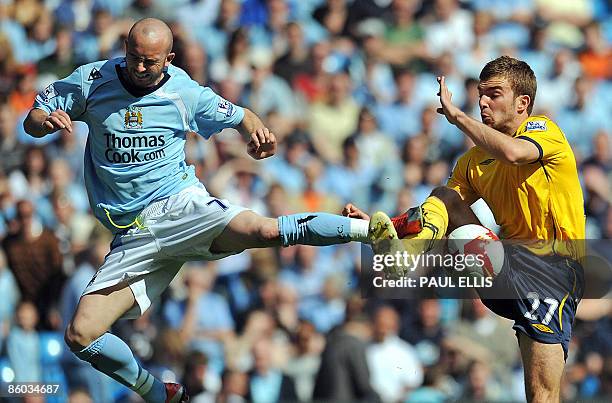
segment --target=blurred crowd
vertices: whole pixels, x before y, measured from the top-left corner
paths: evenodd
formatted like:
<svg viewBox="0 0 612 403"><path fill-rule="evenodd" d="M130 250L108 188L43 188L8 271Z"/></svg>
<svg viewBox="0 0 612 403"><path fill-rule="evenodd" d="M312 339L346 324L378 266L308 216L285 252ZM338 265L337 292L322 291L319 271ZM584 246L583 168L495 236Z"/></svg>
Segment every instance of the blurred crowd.
<svg viewBox="0 0 612 403"><path fill-rule="evenodd" d="M264 118L281 143L277 156L260 162L246 159L245 147L235 132L227 130L207 141L190 133L185 153L210 193L271 217L301 211L338 211L350 200L366 211L397 213L422 202L434 187L445 183L457 156L473 145L436 111L437 75L445 75L455 103L479 120L477 83L480 69L488 61L504 53L528 61L539 81L534 113L547 115L559 124L574 148L585 195L588 239L612 239L612 82L612 20L606 0L0 0L0 321L0 376L2 381L41 381L62 383L62 395L46 401L97 402L135 399L133 394L67 352L61 336L82 291L108 252L110 235L90 214L82 173L87 127L80 123L71 135L61 132L37 140L26 135L21 124L37 92L83 63L124 55L125 35L135 20L149 15L169 22L175 36L176 65L230 101L250 108ZM120 322L112 331L128 342L138 359L164 380L185 382L196 402L355 401L379 402L515 401L524 399L520 356L510 322L491 313L477 300L363 300L359 295L360 248L353 245L320 248L302 246L246 252L214 263L188 263L159 302L137 321ZM567 400L612 397L612 319L609 299L581 302L561 394ZM484 224L496 226L482 202L477 208Z"/></svg>

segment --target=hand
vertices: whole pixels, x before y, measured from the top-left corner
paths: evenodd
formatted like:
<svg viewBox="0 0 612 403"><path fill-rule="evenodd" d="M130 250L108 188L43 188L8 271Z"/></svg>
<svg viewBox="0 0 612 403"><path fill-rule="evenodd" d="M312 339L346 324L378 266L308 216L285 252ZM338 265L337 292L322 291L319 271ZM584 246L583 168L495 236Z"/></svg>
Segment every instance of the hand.
<svg viewBox="0 0 612 403"><path fill-rule="evenodd" d="M44 128L50 132L54 132L58 130L65 129L70 133L72 133L72 122L68 114L62 110L58 109L57 110L48 115L42 125Z"/></svg>
<svg viewBox="0 0 612 403"><path fill-rule="evenodd" d="M445 77L440 75L437 79L440 86L438 94L442 108L437 108L437 112L444 115L451 124L456 125L458 116L462 111L452 103L452 93L448 89L445 83Z"/></svg>
<svg viewBox="0 0 612 403"><path fill-rule="evenodd" d="M274 134L264 127L258 129L249 135L251 139L247 145L247 153L253 158L257 160L267 158L274 155L276 151L276 139Z"/></svg>
<svg viewBox="0 0 612 403"><path fill-rule="evenodd" d="M348 203L343 209L342 211L342 215L351 218L355 218L359 219L368 220L370 219L369 215L368 215L352 204Z"/></svg>

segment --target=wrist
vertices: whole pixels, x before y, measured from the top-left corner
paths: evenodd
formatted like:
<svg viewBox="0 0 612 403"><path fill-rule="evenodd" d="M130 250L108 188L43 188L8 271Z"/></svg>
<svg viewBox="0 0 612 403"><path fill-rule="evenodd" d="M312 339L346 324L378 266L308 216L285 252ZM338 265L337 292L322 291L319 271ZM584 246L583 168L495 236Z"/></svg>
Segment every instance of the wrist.
<svg viewBox="0 0 612 403"><path fill-rule="evenodd" d="M454 125L460 124L467 116L461 109L457 108L456 107L451 116L451 120Z"/></svg>

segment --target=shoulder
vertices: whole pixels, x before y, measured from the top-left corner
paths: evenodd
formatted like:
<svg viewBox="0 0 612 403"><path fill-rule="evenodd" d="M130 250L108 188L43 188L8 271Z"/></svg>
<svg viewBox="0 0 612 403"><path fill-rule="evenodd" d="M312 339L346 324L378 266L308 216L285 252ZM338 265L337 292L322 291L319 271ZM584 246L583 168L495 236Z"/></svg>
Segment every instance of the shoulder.
<svg viewBox="0 0 612 403"><path fill-rule="evenodd" d="M526 119L521 125L517 131L518 134L552 133L553 134L562 133L559 127L556 123L546 116L542 115L534 115Z"/></svg>
<svg viewBox="0 0 612 403"><path fill-rule="evenodd" d="M181 98L189 104L197 103L199 98L206 88L200 85L195 81L182 69L176 66L170 65L167 72L170 76L170 79L164 87L165 91L178 94Z"/></svg>
<svg viewBox="0 0 612 403"><path fill-rule="evenodd" d="M89 96L93 91L96 88L107 82L112 81L117 79L117 74L116 70L117 66L124 62L124 57L106 60L102 60L90 63L81 66L76 70L80 70L80 74L82 82L82 87L85 97Z"/></svg>
<svg viewBox="0 0 612 403"><path fill-rule="evenodd" d="M200 88L202 87L189 76L189 74L182 69L178 67L171 64L168 67L167 71L171 78L171 80L175 86L177 85L181 86L185 89Z"/></svg>

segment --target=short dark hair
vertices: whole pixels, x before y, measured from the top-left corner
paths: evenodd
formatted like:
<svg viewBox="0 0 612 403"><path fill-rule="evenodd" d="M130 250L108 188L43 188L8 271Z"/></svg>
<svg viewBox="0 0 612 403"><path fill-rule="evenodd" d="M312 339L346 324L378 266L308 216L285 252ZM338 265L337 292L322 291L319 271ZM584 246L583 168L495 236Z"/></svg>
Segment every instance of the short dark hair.
<svg viewBox="0 0 612 403"><path fill-rule="evenodd" d="M508 80L515 96L524 95L528 95L531 101L527 111L531 115L535 100L537 88L537 83L535 75L532 69L526 62L504 55L493 60L487 63L482 70L479 77L480 81L484 81L496 77L502 77Z"/></svg>

